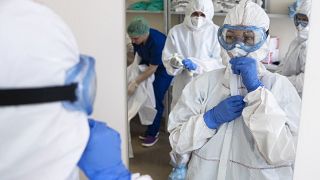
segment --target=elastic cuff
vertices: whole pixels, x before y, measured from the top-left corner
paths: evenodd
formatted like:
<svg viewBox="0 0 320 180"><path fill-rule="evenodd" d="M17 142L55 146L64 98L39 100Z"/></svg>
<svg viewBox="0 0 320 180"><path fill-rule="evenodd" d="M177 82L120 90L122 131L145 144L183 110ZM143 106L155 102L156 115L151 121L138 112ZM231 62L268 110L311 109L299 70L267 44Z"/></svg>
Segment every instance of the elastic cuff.
<svg viewBox="0 0 320 180"><path fill-rule="evenodd" d="M262 88L264 88L264 85L260 86L258 86L255 90L251 91L248 91L248 95L257 91L261 89Z"/></svg>
<svg viewBox="0 0 320 180"><path fill-rule="evenodd" d="M253 91L254 91L260 87L264 87L264 86L260 80L255 87L248 89L248 91L249 93Z"/></svg>

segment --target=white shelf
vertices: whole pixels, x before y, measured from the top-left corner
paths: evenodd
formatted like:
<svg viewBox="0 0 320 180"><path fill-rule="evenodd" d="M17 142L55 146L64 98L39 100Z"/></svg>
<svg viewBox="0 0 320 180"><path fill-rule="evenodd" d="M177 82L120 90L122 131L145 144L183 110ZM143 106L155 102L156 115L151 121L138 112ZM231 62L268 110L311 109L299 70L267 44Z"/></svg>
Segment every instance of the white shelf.
<svg viewBox="0 0 320 180"><path fill-rule="evenodd" d="M184 12L179 12L171 11L171 14L174 15L183 15L186 13ZM224 16L228 13L219 13L215 12L214 15L215 16Z"/></svg>
<svg viewBox="0 0 320 180"><path fill-rule="evenodd" d="M165 12L163 11L153 11L139 10L126 10L126 13L130 13L145 14L162 14Z"/></svg>
<svg viewBox="0 0 320 180"><path fill-rule="evenodd" d="M290 17L286 14L278 14L268 13L269 18L288 18ZM215 11L214 16L222 17L220 16L226 16L227 13L216 12ZM171 14L174 15L183 15L186 13L182 12L179 12L171 11Z"/></svg>

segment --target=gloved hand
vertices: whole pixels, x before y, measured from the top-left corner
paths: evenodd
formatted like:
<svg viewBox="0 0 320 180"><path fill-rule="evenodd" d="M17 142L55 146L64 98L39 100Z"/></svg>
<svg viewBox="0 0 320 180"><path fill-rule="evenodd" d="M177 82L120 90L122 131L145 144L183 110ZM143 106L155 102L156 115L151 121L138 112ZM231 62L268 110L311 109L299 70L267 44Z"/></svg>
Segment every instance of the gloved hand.
<svg viewBox="0 0 320 180"><path fill-rule="evenodd" d="M177 55L175 54L170 60L169 62L172 68L173 67L175 69L179 69L183 67L183 65L181 61L181 58Z"/></svg>
<svg viewBox="0 0 320 180"><path fill-rule="evenodd" d="M243 98L245 97L237 95L239 96L233 96L229 97L221 102L216 106L204 114L204 120L207 126L211 129L215 129L217 128L222 124L226 122L229 122L235 119L240 116L245 106L245 101L244 103Z"/></svg>
<svg viewBox="0 0 320 180"><path fill-rule="evenodd" d="M152 178L148 175L140 175L140 173L134 173L133 175L132 173L131 180L152 180Z"/></svg>
<svg viewBox="0 0 320 180"><path fill-rule="evenodd" d="M108 127L105 123L89 119L90 135L88 143L86 147L78 164L80 168L86 175L90 180L121 179L130 179L131 174L126 168L123 164L121 158L121 151L120 144L121 142L119 134L114 130Z"/></svg>
<svg viewBox="0 0 320 180"><path fill-rule="evenodd" d="M197 64L196 64L189 59L184 59L182 62L182 63L187 70L191 71L192 70L196 70L197 66Z"/></svg>
<svg viewBox="0 0 320 180"><path fill-rule="evenodd" d="M130 96L134 93L138 86L137 82L134 80L130 82L128 86L128 95Z"/></svg>
<svg viewBox="0 0 320 180"><path fill-rule="evenodd" d="M258 87L263 86L262 82L259 80L257 70L257 64L256 60L248 57L235 57L230 60L231 66L232 64L231 68L234 74L241 75L243 82L243 83L246 87L249 93L257 89Z"/></svg>
<svg viewBox="0 0 320 180"><path fill-rule="evenodd" d="M168 180L185 180L186 178L187 171L187 167L186 165L182 165L180 166L172 169L172 170L168 178Z"/></svg>

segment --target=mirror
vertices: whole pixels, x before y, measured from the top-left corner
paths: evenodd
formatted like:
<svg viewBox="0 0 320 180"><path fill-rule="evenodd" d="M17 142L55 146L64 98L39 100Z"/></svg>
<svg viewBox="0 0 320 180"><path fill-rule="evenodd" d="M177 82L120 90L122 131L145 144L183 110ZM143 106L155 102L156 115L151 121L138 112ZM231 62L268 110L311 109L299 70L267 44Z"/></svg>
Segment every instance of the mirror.
<svg viewBox="0 0 320 180"><path fill-rule="evenodd" d="M210 0L194 5L196 0L191 0L189 5L163 1L164 10L152 11L147 8L153 1L146 5L146 9L139 9L141 2L127 0L127 64L128 106L130 170L150 175L155 179L249 179L253 176L257 179L272 179L280 176L284 179L292 179L297 135L299 126L308 36L311 2L306 0L294 5L288 0L283 4L276 1L263 1L263 9L251 1L241 1L235 9L228 10L228 15L216 11L213 17L214 7ZM291 18L283 11L289 6ZM265 9L269 12L283 12L280 14L270 13L266 14ZM184 12L186 6L191 7Z"/></svg>

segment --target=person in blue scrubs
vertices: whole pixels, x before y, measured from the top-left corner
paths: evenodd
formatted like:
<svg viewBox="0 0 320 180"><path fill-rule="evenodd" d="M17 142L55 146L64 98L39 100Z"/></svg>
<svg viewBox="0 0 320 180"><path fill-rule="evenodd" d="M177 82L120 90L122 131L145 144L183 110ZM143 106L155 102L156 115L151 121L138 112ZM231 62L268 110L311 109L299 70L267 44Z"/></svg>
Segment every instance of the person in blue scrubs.
<svg viewBox="0 0 320 180"><path fill-rule="evenodd" d="M142 145L146 147L153 146L158 140L158 134L161 122L163 112L164 108L163 101L165 94L169 87L171 83L173 77L167 74L166 70L162 62L162 51L164 47L166 39L166 36L162 33L155 29L150 28L149 24L145 19L141 17L137 17L131 21L127 29L127 33L128 33L132 41L134 48L134 52L138 54L141 58L140 64L143 64L149 67L134 80L129 83L128 88L128 95L132 95L135 91L139 84L145 80L149 77L154 74L155 78L153 85L156 102L156 107L157 113L154 120L152 125L148 126L146 133L142 136L138 137L143 140Z"/></svg>

